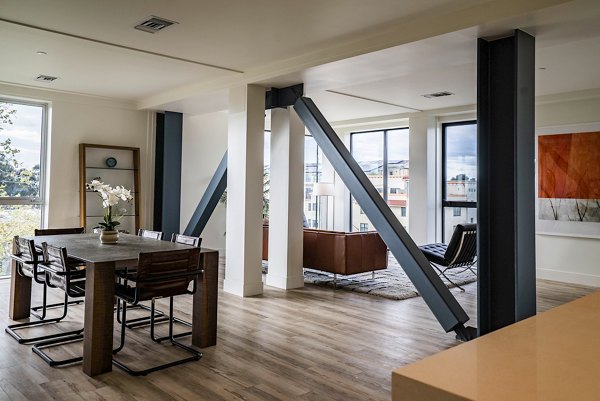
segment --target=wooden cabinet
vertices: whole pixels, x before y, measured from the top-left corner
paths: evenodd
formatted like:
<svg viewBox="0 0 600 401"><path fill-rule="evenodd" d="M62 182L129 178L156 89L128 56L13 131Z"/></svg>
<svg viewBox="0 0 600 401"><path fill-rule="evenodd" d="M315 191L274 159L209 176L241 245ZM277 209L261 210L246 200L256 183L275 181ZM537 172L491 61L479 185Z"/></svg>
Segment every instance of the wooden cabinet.
<svg viewBox="0 0 600 401"><path fill-rule="evenodd" d="M97 179L113 187L119 185L131 190L133 197L132 203L120 202L116 207L123 215L119 229L135 234L140 227L140 149L135 147L128 147L81 143L79 147L79 160L80 224L89 232L103 219L102 201L98 193L87 190L85 184Z"/></svg>

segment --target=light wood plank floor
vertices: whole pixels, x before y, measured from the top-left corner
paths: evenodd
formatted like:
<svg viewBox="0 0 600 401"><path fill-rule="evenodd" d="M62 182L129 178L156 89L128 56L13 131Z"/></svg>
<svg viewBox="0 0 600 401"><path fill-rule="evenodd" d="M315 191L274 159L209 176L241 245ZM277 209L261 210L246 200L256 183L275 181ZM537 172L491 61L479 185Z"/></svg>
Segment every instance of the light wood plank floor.
<svg viewBox="0 0 600 401"><path fill-rule="evenodd" d="M52 369L31 352L31 346L20 345L5 333L0 334L0 400L242 400L390 400L391 370L458 344L453 335L444 333L421 298L397 301L308 285L302 290L284 291L266 287L263 296L243 299L220 291L218 345L204 350L204 357L199 361L141 377L129 376L117 368L112 372L92 379L82 374L80 366ZM160 360L164 362L180 355L178 349L169 345L156 345L147 338L144 330L128 331L126 348L120 355L120 359L139 368ZM538 285L538 310L543 311L592 292L593 288L539 280ZM451 290L473 320L469 324L476 325L476 284L466 285L466 292ZM3 327L12 322L6 317L10 282L3 279L0 283L0 322ZM60 325L60 329L67 330L81 325L83 308L77 306L70 309L69 322ZM58 357L81 352L81 343L69 345L52 352ZM177 301L178 316L189 317L190 301L184 297ZM42 329L48 332L57 328L48 326ZM119 331L115 328L115 342Z"/></svg>

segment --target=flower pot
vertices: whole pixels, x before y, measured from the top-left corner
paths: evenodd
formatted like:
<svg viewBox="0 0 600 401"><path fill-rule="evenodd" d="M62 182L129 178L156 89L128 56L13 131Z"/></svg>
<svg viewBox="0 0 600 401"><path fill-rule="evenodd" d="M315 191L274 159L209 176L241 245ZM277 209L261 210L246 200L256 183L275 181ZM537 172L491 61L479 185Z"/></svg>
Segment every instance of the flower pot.
<svg viewBox="0 0 600 401"><path fill-rule="evenodd" d="M101 243L106 244L113 244L117 242L119 237L119 235L118 231L110 231L103 230L100 234L100 239Z"/></svg>

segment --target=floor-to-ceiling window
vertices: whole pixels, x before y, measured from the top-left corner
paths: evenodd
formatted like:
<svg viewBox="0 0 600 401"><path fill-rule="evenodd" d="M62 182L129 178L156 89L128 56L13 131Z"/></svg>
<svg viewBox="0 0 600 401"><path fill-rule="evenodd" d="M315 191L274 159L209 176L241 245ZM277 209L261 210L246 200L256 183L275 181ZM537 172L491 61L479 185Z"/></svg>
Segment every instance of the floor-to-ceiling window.
<svg viewBox="0 0 600 401"><path fill-rule="evenodd" d="M319 212L318 197L313 196L313 191L314 183L321 181L322 171L322 153L313 137L309 135L305 136L304 161L304 215L306 219L306 225L311 228L319 228Z"/></svg>
<svg viewBox="0 0 600 401"><path fill-rule="evenodd" d="M442 125L442 199L443 241L448 243L457 224L476 223L477 208L477 126L475 121L448 123Z"/></svg>
<svg viewBox="0 0 600 401"><path fill-rule="evenodd" d="M42 220L43 206L45 144L47 120L47 106L41 103L18 101L0 98L0 276L7 276L11 274L10 267L10 254L12 250L12 240L15 235L33 235L34 228L39 228Z"/></svg>
<svg viewBox="0 0 600 401"><path fill-rule="evenodd" d="M408 128L392 129L351 133L351 153L362 169L402 224L408 231L409 183L409 132ZM351 196L350 220L351 224L350 231L367 231L375 229L354 198Z"/></svg>

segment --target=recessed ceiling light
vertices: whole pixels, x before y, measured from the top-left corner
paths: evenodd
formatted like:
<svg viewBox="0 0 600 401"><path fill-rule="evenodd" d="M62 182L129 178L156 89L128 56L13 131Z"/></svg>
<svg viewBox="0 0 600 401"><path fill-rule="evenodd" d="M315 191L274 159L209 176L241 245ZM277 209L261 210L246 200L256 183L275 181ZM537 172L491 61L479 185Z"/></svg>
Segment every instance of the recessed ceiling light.
<svg viewBox="0 0 600 401"><path fill-rule="evenodd" d="M48 54L44 51L37 51L36 54L41 55L46 55Z"/></svg>

